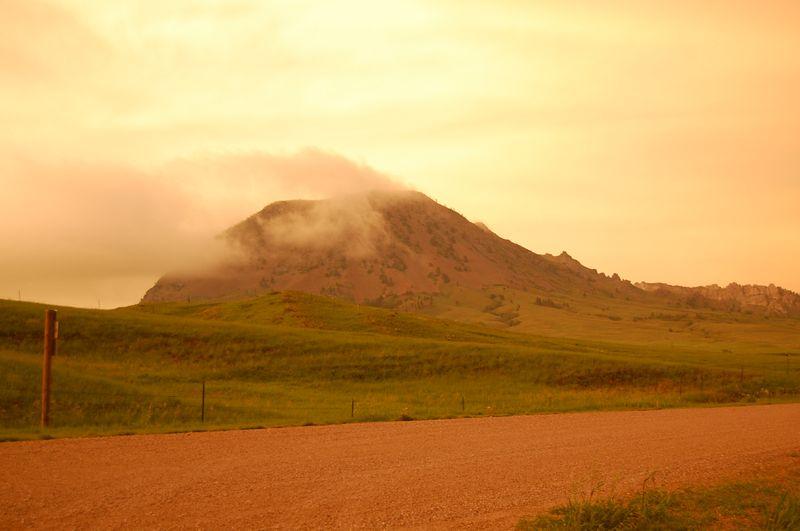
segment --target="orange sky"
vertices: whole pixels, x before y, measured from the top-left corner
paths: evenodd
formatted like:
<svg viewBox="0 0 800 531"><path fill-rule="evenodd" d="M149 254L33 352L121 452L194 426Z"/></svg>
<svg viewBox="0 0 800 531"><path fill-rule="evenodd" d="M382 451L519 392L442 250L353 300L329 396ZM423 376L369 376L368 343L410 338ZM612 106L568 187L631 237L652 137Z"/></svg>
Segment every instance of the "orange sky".
<svg viewBox="0 0 800 531"><path fill-rule="evenodd" d="M800 291L800 4L794 0L661 2L459 1L209 1L1 0L0 15L0 297L28 299L103 307L134 303L164 269L185 258L198 259L204 238L275 199L322 196L384 182L389 174L536 252L568 252L587 265L631 279L696 285L716 282L775 283Z"/></svg>

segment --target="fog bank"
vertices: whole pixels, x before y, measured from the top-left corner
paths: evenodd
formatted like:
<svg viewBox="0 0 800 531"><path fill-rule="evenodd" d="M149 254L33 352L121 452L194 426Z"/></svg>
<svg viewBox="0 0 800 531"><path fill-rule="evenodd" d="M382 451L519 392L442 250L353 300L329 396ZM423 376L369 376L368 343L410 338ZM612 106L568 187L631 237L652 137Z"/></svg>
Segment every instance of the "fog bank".
<svg viewBox="0 0 800 531"><path fill-rule="evenodd" d="M309 148L292 155L261 152L210 154L173 161L156 168L145 169L121 165L103 165L69 160L44 160L17 154L0 157L0 181L5 191L0 198L0 297L17 299L21 292L22 299L91 307L134 304L161 274L188 266L200 268L215 261L225 249L215 235L275 200L301 198L329 198L374 189L394 189L402 186L391 177L339 155Z"/></svg>

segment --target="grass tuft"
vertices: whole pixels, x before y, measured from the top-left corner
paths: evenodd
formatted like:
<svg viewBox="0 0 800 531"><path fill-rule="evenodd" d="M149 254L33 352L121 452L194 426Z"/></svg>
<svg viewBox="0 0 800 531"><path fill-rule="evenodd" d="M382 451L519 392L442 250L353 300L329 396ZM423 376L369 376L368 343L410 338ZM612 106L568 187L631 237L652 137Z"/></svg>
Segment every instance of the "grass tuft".
<svg viewBox="0 0 800 531"><path fill-rule="evenodd" d="M600 489L596 488L587 496L570 500L565 504L551 509L548 513L521 520L516 527L522 530L561 530L584 531L619 530L755 529L771 531L800 529L800 469L791 467L769 477L747 482L736 482L701 488L691 488L670 492L655 487L652 477L645 481L640 492L630 498L604 497L598 496Z"/></svg>
<svg viewBox="0 0 800 531"><path fill-rule="evenodd" d="M599 499L595 498L603 485L598 485L585 498L571 499L567 504L555 508L548 514L540 516L532 520L523 520L517 525L520 530L558 530L562 529L579 531L588 530L623 530L679 529L683 522L671 510L674 504L672 496L667 492L647 487L654 484L654 476L650 475L644 482L642 490L636 497L626 500L621 500L614 497Z"/></svg>
<svg viewBox="0 0 800 531"><path fill-rule="evenodd" d="M768 517L766 529L769 531L788 530L796 530L800 529L800 499L788 493L783 493L780 500L775 508Z"/></svg>

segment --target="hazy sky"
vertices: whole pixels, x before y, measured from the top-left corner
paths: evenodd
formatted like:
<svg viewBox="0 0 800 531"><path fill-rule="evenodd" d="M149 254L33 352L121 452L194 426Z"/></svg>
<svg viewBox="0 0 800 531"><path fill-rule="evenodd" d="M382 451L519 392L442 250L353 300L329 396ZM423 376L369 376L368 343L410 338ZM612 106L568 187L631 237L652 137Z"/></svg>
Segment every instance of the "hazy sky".
<svg viewBox="0 0 800 531"><path fill-rule="evenodd" d="M800 1L716 0L667 2L557 1L214 1L0 0L0 296L91 306L135 303L161 272L184 260L202 260L206 238L274 200L298 197L320 197L399 180L536 252L568 252L587 265L631 279L696 285L710 283L775 283L800 291Z"/></svg>

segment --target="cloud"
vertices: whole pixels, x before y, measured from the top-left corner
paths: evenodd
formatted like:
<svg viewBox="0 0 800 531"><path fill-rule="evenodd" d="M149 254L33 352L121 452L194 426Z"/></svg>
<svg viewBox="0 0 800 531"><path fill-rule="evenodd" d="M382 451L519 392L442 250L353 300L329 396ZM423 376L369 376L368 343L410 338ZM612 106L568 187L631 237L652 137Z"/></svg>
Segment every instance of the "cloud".
<svg viewBox="0 0 800 531"><path fill-rule="evenodd" d="M199 268L218 258L221 251L215 237L229 226L279 199L334 197L374 189L394 189L402 187L397 181L367 166L319 149L308 149L292 154L250 153L203 156L171 162L161 167L147 170L123 165L105 165L14 156L0 157L0 183L6 192L0 196L0 254L5 258L0 266L0 296L12 296L20 286L69 284L73 292L75 283L90 282L95 285L98 278L155 278L165 272L191 266ZM40 300L58 301L58 293L38 293L33 291ZM364 221L355 214L337 217L346 221ZM84 304L93 304L99 294L90 294ZM327 224L331 217L316 216L318 223Z"/></svg>
<svg viewBox="0 0 800 531"><path fill-rule="evenodd" d="M309 204L306 208L299 208L274 216L259 219L262 233L269 249L276 251L294 248L318 250L322 251L333 250L350 258L364 258L375 254L381 241L388 235L383 215L375 209L368 196L363 194L358 195L342 196L326 202Z"/></svg>
<svg viewBox="0 0 800 531"><path fill-rule="evenodd" d="M347 195L373 189L396 189L405 187L399 181L364 164L358 163L336 154L313 148L307 148L292 155L256 152L222 155L210 155L175 161L167 165L161 173L166 176L179 180L182 186L191 190L194 195L205 196L212 195L217 201L221 198L232 198L234 202L248 202L251 208L260 208L264 203L263 198L322 198Z"/></svg>

